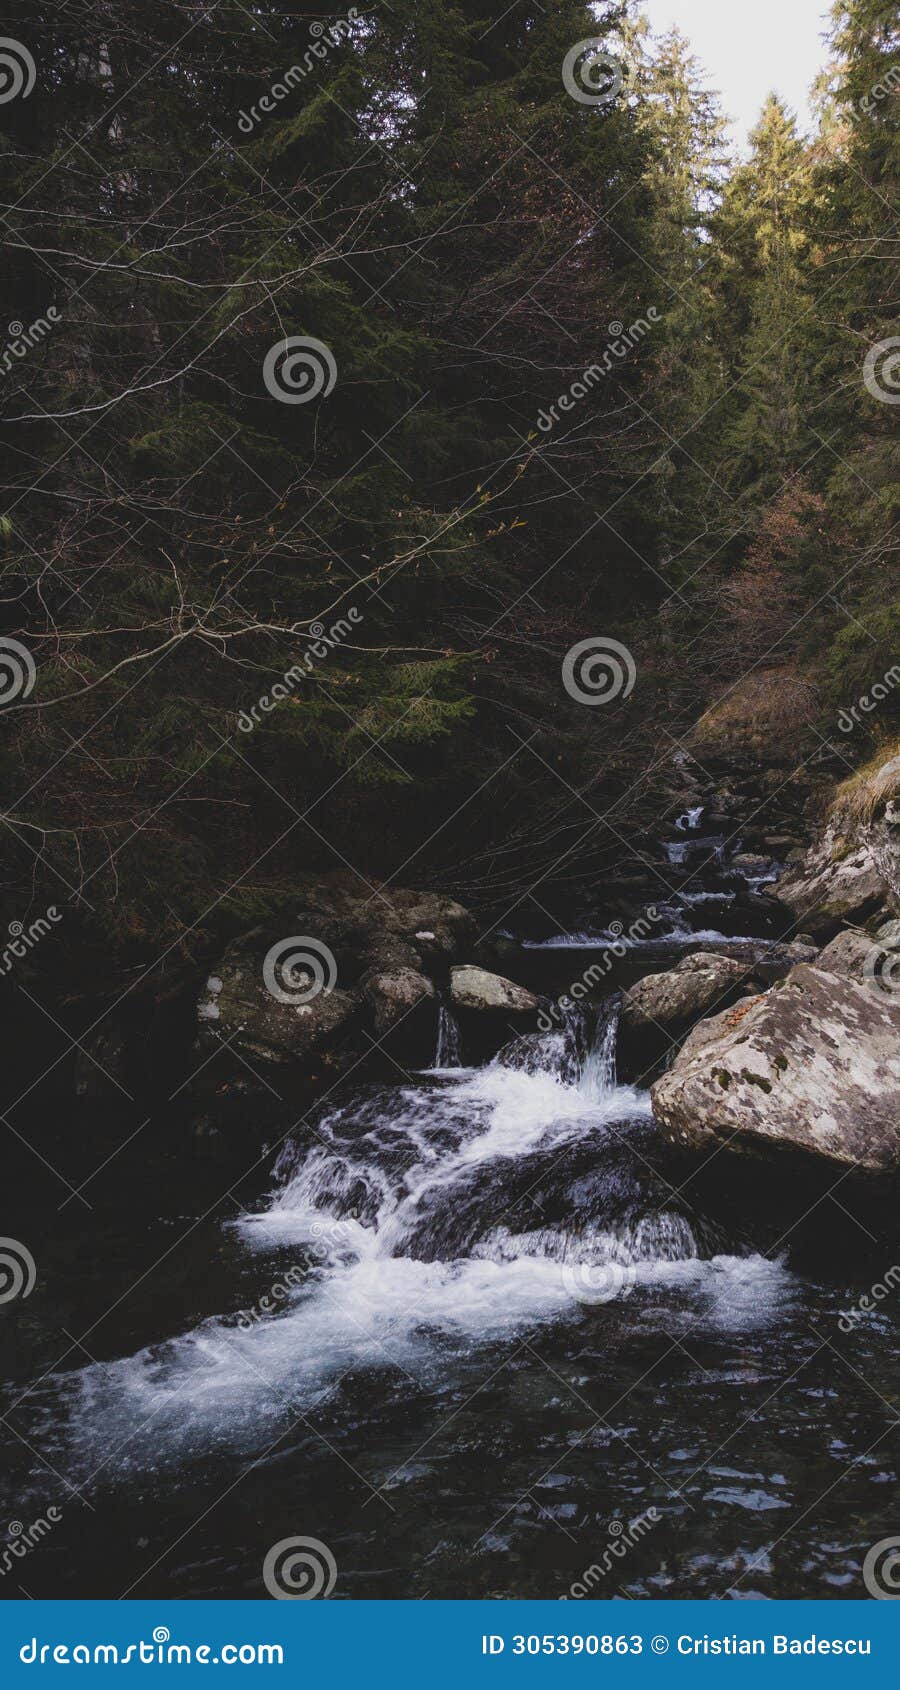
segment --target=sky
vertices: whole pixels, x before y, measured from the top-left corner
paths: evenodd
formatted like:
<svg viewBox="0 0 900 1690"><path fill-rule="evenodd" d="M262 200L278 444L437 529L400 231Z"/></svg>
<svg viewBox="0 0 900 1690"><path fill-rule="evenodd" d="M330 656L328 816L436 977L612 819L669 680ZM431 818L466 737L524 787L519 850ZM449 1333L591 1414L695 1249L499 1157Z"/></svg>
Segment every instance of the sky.
<svg viewBox="0 0 900 1690"><path fill-rule="evenodd" d="M827 51L822 38L829 9L828 0L751 0L747 6L735 0L643 0L643 7L656 34L676 24L691 41L696 55L708 72L708 83L721 93L725 111L733 120L733 136L744 151L747 133L754 124L766 95L773 87L796 112L801 130L812 126L807 97L809 86L826 61Z"/></svg>

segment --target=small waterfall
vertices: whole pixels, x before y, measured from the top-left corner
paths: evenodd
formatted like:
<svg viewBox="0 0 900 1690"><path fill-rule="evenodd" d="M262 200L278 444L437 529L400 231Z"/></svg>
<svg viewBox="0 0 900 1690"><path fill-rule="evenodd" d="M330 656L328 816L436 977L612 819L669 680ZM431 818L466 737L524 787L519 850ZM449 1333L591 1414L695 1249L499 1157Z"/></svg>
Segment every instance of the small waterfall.
<svg viewBox="0 0 900 1690"><path fill-rule="evenodd" d="M664 842L663 847L668 863L672 866L681 866L686 862L688 855L688 843L680 841L674 842Z"/></svg>
<svg viewBox="0 0 900 1690"><path fill-rule="evenodd" d="M579 1090L592 1101L600 1101L616 1089L616 1053L621 1004L621 996L615 995L606 1000L601 1007L593 1040L585 1058L579 1083Z"/></svg>
<svg viewBox="0 0 900 1690"><path fill-rule="evenodd" d="M461 1067L461 1042L459 1025L451 1008L445 1000L440 1000L438 1007L437 1036L434 1063L435 1069L455 1069Z"/></svg>
<svg viewBox="0 0 900 1690"><path fill-rule="evenodd" d="M517 1070L534 1076L548 1075L573 1088L587 1101L596 1102L606 1099L616 1088L616 1049L621 1000L620 994L613 994L596 1009L571 1004L556 1009L560 1025L547 1032L524 1035L502 1049L491 1065Z"/></svg>
<svg viewBox="0 0 900 1690"><path fill-rule="evenodd" d="M675 825L677 830L681 832L693 832L698 828L705 807L701 805L688 810L676 819Z"/></svg>
<svg viewBox="0 0 900 1690"><path fill-rule="evenodd" d="M685 909L680 900L683 895L678 893L679 903L667 902L659 904L658 910L661 917L665 917L669 924L667 928L655 937L662 941L689 936L691 930Z"/></svg>

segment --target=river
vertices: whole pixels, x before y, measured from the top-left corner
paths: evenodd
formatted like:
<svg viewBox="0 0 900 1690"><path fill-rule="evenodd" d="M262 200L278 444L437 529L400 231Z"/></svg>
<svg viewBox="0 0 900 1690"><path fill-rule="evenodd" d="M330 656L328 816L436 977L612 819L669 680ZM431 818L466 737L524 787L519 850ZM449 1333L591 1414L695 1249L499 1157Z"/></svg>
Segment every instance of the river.
<svg viewBox="0 0 900 1690"><path fill-rule="evenodd" d="M848 1327L847 1313L872 1274L827 1248L797 1260L791 1237L763 1242L708 1199L661 1150L646 1091L617 1083L615 991L549 1031L516 1041L487 1065L469 1068L450 1011L441 1010L433 1070L326 1099L301 1134L288 1136L258 1186L234 1183L210 1206L207 1173L170 1144L139 1141L94 1188L90 1214L71 1203L53 1216L21 1194L20 1229L43 1223L42 1281L7 1348L3 1393L5 1541L0 1596L261 1597L263 1563L271 1546L298 1535L325 1545L337 1568L334 1598L860 1596L865 1550L892 1531L900 1351L893 1299ZM735 900L735 875L694 811L670 845L690 874L661 937L635 943L625 961L632 974L662 966L700 932L712 947L741 933L697 926ZM548 989L601 948L604 936L582 932L528 942L528 969Z"/></svg>

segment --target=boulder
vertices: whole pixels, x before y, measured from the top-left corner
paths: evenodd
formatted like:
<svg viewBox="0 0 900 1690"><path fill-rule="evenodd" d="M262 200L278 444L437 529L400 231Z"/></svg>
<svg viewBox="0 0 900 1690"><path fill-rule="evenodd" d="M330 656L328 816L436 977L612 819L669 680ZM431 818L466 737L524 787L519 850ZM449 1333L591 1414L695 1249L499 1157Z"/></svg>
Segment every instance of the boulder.
<svg viewBox="0 0 900 1690"><path fill-rule="evenodd" d="M700 951L682 959L673 969L645 977L624 993L620 1018L617 1058L620 1078L635 1079L652 1069L693 1024L715 1006L723 1007L748 989L748 965L721 954Z"/></svg>
<svg viewBox="0 0 900 1690"><path fill-rule="evenodd" d="M441 894L368 883L351 873L307 877L298 883L296 897L272 927L260 927L234 941L214 967L197 1007L198 1038L193 1055L194 1091L217 1091L253 1080L271 1088L274 1069L292 1086L333 1080L372 1050L365 1026L388 1055L424 1065L433 1057L435 1033L435 989L429 974L445 979L453 961L469 953L478 933L475 922L463 906Z"/></svg>
<svg viewBox="0 0 900 1690"><path fill-rule="evenodd" d="M299 932L317 932L316 922L331 933L337 951L342 943L351 950L371 951L391 938L405 943L423 958L451 960L465 956L477 937L477 926L472 916L458 902L441 894L362 882L351 874L334 874L306 884L298 900L298 906L309 918L309 925L290 929Z"/></svg>
<svg viewBox="0 0 900 1690"><path fill-rule="evenodd" d="M834 1166L884 1174L900 1171L900 998L868 981L864 984L818 967L801 965L768 994L747 1001L695 1027L669 1071L652 1088L653 1109L665 1137L677 1145L707 1154L718 1147L764 1156L776 1151L802 1153Z"/></svg>
<svg viewBox="0 0 900 1690"><path fill-rule="evenodd" d="M430 979L411 967L400 967L370 974L363 983L363 996L370 1013L374 1036L389 1052L420 1067L425 1066L433 1057L435 1045L435 989Z"/></svg>
<svg viewBox="0 0 900 1690"><path fill-rule="evenodd" d="M474 966L452 967L450 977L450 992L453 1006L461 1011L514 1020L531 1017L539 1011L539 999L526 989L503 977Z"/></svg>
<svg viewBox="0 0 900 1690"><path fill-rule="evenodd" d="M303 1002L313 983L297 977L294 987L285 979L285 994L296 993L296 1001L281 1001L267 985L263 966L271 948L264 937L256 932L244 936L229 949L208 980L198 1006L198 1063L214 1057L218 1049L226 1051L244 1071L295 1064L311 1070L323 1059L333 1066L336 1053L359 1015L358 995L327 985Z"/></svg>
<svg viewBox="0 0 900 1690"><path fill-rule="evenodd" d="M760 984L770 985L784 978L791 969L800 963L815 961L818 955L818 947L812 944L803 944L798 941L776 942L766 939L735 938L716 942L715 953L709 950L710 941L698 938L686 941L683 948L685 957L692 957L698 954L712 954L722 958L729 958L743 965L745 973ZM649 945L645 954L652 955L652 949Z"/></svg>
<svg viewBox="0 0 900 1690"><path fill-rule="evenodd" d="M900 756L881 756L838 788L824 832L800 862L793 865L778 886L776 896L815 936L830 938L845 924L863 925L881 913L900 914Z"/></svg>
<svg viewBox="0 0 900 1690"><path fill-rule="evenodd" d="M749 852L742 852L734 855L730 858L729 868L738 870L741 874L750 878L761 878L773 872L773 864L771 858Z"/></svg>
<svg viewBox="0 0 900 1690"><path fill-rule="evenodd" d="M880 815L872 819L866 831L867 841L872 859L888 890L888 901L894 909L900 908L900 800L890 800Z"/></svg>
<svg viewBox="0 0 900 1690"><path fill-rule="evenodd" d="M874 957L878 954L878 945L868 934L859 929L851 928L839 933L819 954L816 965L825 970L859 980L866 978L866 966L872 967Z"/></svg>
<svg viewBox="0 0 900 1690"><path fill-rule="evenodd" d="M778 883L774 895L814 937L829 938L845 923L860 923L877 913L886 904L887 886L867 843L862 840L849 841L838 834L834 827L828 827L820 840Z"/></svg>

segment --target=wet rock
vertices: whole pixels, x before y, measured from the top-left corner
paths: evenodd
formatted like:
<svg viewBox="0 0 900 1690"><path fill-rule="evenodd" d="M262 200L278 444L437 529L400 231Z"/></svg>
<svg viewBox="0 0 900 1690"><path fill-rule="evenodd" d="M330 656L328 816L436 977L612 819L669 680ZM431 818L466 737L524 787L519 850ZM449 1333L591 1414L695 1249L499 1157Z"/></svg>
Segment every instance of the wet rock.
<svg viewBox="0 0 900 1690"><path fill-rule="evenodd" d="M401 967L369 975L363 983L363 995L370 1014L375 1037L384 1044L388 1051L420 1067L424 1067L433 1057L435 1043L435 988L425 975L410 967Z"/></svg>
<svg viewBox="0 0 900 1690"><path fill-rule="evenodd" d="M750 878L761 877L771 873L773 865L770 858L748 852L742 852L731 857L729 866Z"/></svg>
<svg viewBox="0 0 900 1690"><path fill-rule="evenodd" d="M735 938L716 941L715 955L744 964L748 975L761 984L770 985L784 978L792 968L803 962L814 962L819 954L818 946L797 941L775 942L765 939ZM692 956L710 951L710 940L698 939L685 945L685 956Z"/></svg>
<svg viewBox="0 0 900 1690"><path fill-rule="evenodd" d="M624 994L621 1010L617 1056L619 1077L627 1081L637 1079L656 1066L698 1019L715 1007L723 1007L748 990L748 965L721 954L700 951L681 960L674 969L645 977Z"/></svg>
<svg viewBox="0 0 900 1690"><path fill-rule="evenodd" d="M528 990L507 979L475 966L462 966L451 969L450 984L451 998L455 1007L461 1011L511 1019L528 1018L536 1014L539 1008L539 1000Z"/></svg>
<svg viewBox="0 0 900 1690"><path fill-rule="evenodd" d="M323 1060L332 1065L342 1042L359 1016L359 999L355 993L326 986L314 993L314 980L284 977L277 987L287 1001L277 997L266 980L265 960L271 949L268 935L258 930L244 936L230 947L207 982L198 1007L198 1066L220 1052L229 1056L245 1073L294 1064L310 1070Z"/></svg>
<svg viewBox="0 0 900 1690"><path fill-rule="evenodd" d="M425 958L457 959L465 955L477 938L477 926L472 916L460 903L441 894L392 887L376 889L376 896L370 900L350 899L349 916L372 935L390 934L403 939Z"/></svg>
<svg viewBox="0 0 900 1690"><path fill-rule="evenodd" d="M306 878L298 884L296 898L277 922L240 936L215 964L197 1008L198 1039L194 1054L195 1090L232 1086L252 1072L261 1085L283 1084L330 1082L372 1050L370 1032L392 1055L424 1064L434 1055L434 985L429 975L445 981L452 963L469 953L478 933L473 918L458 902L441 894L368 883L351 873ZM273 987L273 954L279 958ZM315 971L317 957L321 974L317 990Z"/></svg>
<svg viewBox="0 0 900 1690"><path fill-rule="evenodd" d="M885 1174L900 1172L900 1000L869 982L863 984L814 966L800 965L775 989L697 1025L670 1069L652 1088L653 1108L665 1136L679 1146L707 1153L719 1146L760 1156L786 1152L803 1153L834 1165Z"/></svg>

